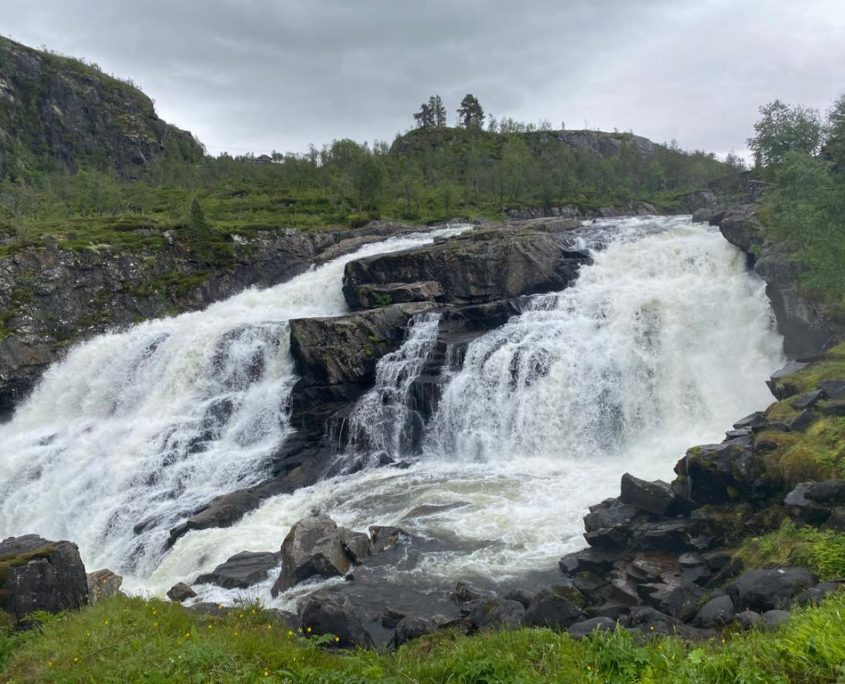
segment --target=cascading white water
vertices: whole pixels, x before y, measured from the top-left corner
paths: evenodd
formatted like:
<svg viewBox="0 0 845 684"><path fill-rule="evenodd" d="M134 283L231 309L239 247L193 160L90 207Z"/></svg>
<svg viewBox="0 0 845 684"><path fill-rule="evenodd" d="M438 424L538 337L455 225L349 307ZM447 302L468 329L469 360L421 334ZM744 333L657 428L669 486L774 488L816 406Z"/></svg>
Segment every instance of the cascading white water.
<svg viewBox="0 0 845 684"><path fill-rule="evenodd" d="M422 427L415 424L415 413L409 405L411 387L436 345L440 313L428 313L415 316L410 323L406 341L398 350L382 357L377 364L375 385L357 404L349 419L349 450L377 459L381 454L400 456L407 450L414 437L415 428Z"/></svg>
<svg viewBox="0 0 845 684"><path fill-rule="evenodd" d="M565 552L583 546L582 517L589 505L619 493L619 478L627 470L642 478L671 478L673 465L690 445L717 440L736 418L765 406L771 399L763 380L784 361L762 281L746 271L744 256L711 227L690 224L687 218L639 218L603 222L595 227L608 242L568 291L534 298L531 310L469 344L462 368L452 372L437 411L426 430L424 450L408 469L376 468L327 480L269 501L230 529L195 532L180 540L145 585L155 592L164 591L175 581L206 570L247 546L253 550L276 549L290 525L317 508L348 527L364 529L371 524L395 524L430 541L426 552L385 578L404 587L440 585L462 578L491 582L550 567ZM389 378L412 377L424 351L411 336L405 346L380 367L379 384L403 385ZM390 427L373 439L400 452ZM371 393L357 409L363 411L376 395Z"/></svg>
<svg viewBox="0 0 845 684"><path fill-rule="evenodd" d="M170 528L212 497L258 482L266 475L266 464L290 432L285 402L296 379L289 350L287 321L293 318L336 315L347 311L341 290L343 265L355 258L420 246L439 236L452 236L469 228L463 226L381 241L330 262L281 285L261 291L251 289L203 311L141 324L121 333L103 335L74 348L64 361L50 368L32 396L8 424L0 426L0 537L29 533L76 541L89 568L106 566L144 579L158 564Z"/></svg>

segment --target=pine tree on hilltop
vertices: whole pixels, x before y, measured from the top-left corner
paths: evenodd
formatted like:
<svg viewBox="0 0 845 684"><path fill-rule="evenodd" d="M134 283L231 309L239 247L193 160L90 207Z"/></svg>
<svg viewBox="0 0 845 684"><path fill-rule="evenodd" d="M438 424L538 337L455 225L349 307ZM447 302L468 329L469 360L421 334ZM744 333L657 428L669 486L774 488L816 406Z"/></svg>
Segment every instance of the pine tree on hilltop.
<svg viewBox="0 0 845 684"><path fill-rule="evenodd" d="M471 94L467 94L462 100L457 111L460 125L466 128L476 128L481 129L485 116L484 112L479 102L475 96Z"/></svg>
<svg viewBox="0 0 845 684"><path fill-rule="evenodd" d="M413 116L417 123L417 128L424 129L433 127L435 122L435 115L430 103L423 103L419 112L415 113Z"/></svg>
<svg viewBox="0 0 845 684"><path fill-rule="evenodd" d="M447 112L440 96L436 94L429 99L429 106L433 112L434 126L438 128L446 127Z"/></svg>

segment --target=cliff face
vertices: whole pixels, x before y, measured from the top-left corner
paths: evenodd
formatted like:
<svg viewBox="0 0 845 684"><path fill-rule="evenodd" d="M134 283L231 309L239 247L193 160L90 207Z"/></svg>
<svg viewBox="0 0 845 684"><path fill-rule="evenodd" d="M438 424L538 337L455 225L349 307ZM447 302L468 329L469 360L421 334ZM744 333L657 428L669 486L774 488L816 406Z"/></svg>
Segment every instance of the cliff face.
<svg viewBox="0 0 845 684"><path fill-rule="evenodd" d="M134 86L113 78L82 62L35 50L0 37L0 175L9 172L23 172L34 166L56 166L73 170L84 164L109 167L128 177L163 155L167 147L186 158L202 156L202 149L189 133L167 124L156 116L152 100Z"/></svg>
<svg viewBox="0 0 845 684"><path fill-rule="evenodd" d="M753 202L736 206L712 216L709 220L712 225L718 225L724 237L747 254L750 266L767 284L766 290L778 323L778 329L784 337L784 350L791 359L812 358L845 336L845 328L839 323L831 319L822 303L803 296L799 286L800 269L784 247L767 239L764 226L757 215L759 205Z"/></svg>

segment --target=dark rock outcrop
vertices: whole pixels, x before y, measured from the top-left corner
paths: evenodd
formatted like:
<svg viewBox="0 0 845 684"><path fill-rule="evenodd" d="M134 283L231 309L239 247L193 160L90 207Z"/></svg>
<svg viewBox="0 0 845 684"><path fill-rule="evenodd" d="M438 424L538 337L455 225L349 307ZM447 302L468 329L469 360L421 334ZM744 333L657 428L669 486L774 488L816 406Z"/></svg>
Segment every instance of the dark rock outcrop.
<svg viewBox="0 0 845 684"><path fill-rule="evenodd" d="M742 575L727 587L728 594L738 610L751 609L759 612L787 608L797 595L816 584L816 576L811 572L803 568L780 568L753 570Z"/></svg>
<svg viewBox="0 0 845 684"><path fill-rule="evenodd" d="M357 609L349 598L326 592L317 592L302 599L297 606L299 619L304 628L310 628L313 634L320 635L332 634L338 638L334 645L344 648L352 648L356 647L369 648L374 646L373 638L365 627Z"/></svg>
<svg viewBox="0 0 845 684"><path fill-rule="evenodd" d="M76 545L67 541L52 542L35 535L8 538L0 542L0 610L10 615L20 625L28 615L36 611L57 612L78 608L87 604L89 600L89 592L87 576Z"/></svg>
<svg viewBox="0 0 845 684"><path fill-rule="evenodd" d="M675 502L677 498L670 485L662 481L646 482L627 473L622 476L620 500L624 503L632 506L639 510L658 515L662 515L668 512Z"/></svg>
<svg viewBox="0 0 845 684"><path fill-rule="evenodd" d="M721 444L703 445L689 449L686 455L676 466L675 470L679 477L677 486L683 490L686 497L699 504L724 504L736 501L741 498L753 499L762 497L771 492L765 485L767 473L762 457L755 453L749 445L731 440Z"/></svg>
<svg viewBox="0 0 845 684"><path fill-rule="evenodd" d="M785 497L784 504L791 517L799 522L813 524L822 524L829 518L834 509L845 506L845 480L826 480L822 481L800 483Z"/></svg>
<svg viewBox="0 0 845 684"><path fill-rule="evenodd" d="M346 265L344 273L344 295L352 308L361 308L363 303L359 291L375 285L425 283L438 283L442 291L441 300L455 304L479 304L525 295L564 289L576 276L579 266L590 261L588 253L568 248L565 241L550 233L509 228L497 228L478 231L424 247L351 261Z"/></svg>
<svg viewBox="0 0 845 684"><path fill-rule="evenodd" d="M166 595L172 601L179 603L181 603L192 598L196 598L197 594L190 586L183 582L179 582L169 589Z"/></svg>
<svg viewBox="0 0 845 684"><path fill-rule="evenodd" d="M194 584L214 584L226 589L247 588L266 579L270 570L279 563L279 554L267 552L252 552L244 551L233 556L209 573L202 574L195 579Z"/></svg>
<svg viewBox="0 0 845 684"><path fill-rule="evenodd" d="M313 576L326 578L345 575L353 565L343 546L343 533L332 519L324 515L316 515L296 522L285 538L281 547L282 571L272 590L273 596L292 587L298 583Z"/></svg>
<svg viewBox="0 0 845 684"><path fill-rule="evenodd" d="M413 283L395 283L363 285L358 288L356 294L361 308L367 309L376 308L398 303L423 302L436 302L443 301L444 295L441 284L436 281L426 281Z"/></svg>
<svg viewBox="0 0 845 684"><path fill-rule="evenodd" d="M751 203L734 207L712 218L710 223L718 223L721 232L727 240L745 252L753 269L767 284L766 290L776 316L779 330L784 335L784 349L789 358L803 358L813 356L841 337L845 331L842 325L830 319L821 302L802 297L799 286L800 269L792 257L782 246L767 240L764 227L757 215L759 204Z"/></svg>
<svg viewBox="0 0 845 684"><path fill-rule="evenodd" d="M546 627L559 630L564 630L581 619L583 615L581 608L569 599L552 589L540 591L525 611L524 621L527 626Z"/></svg>
<svg viewBox="0 0 845 684"><path fill-rule="evenodd" d="M133 85L119 80L77 60L29 48L5 38L0 38L0 134L0 176L9 171L19 171L28 163L40 166L49 161L73 171L86 161L96 159L126 176L136 176L139 170L168 154L192 161L203 157L203 148L189 133L167 124L156 115L152 100Z"/></svg>
<svg viewBox="0 0 845 684"><path fill-rule="evenodd" d="M572 624L567 630L569 634L575 638L582 638L590 635L596 632L608 632L613 631L616 627L616 621L608 617L601 616L591 618Z"/></svg>
<svg viewBox="0 0 845 684"><path fill-rule="evenodd" d="M111 597L118 594L124 578L108 569L101 569L88 574L87 576L89 603L93 604L102 599Z"/></svg>
<svg viewBox="0 0 845 684"><path fill-rule="evenodd" d="M314 384L321 383L345 399L349 392L348 387L367 387L373 383L377 360L387 352L396 350L403 340L407 324L414 315L430 309L426 304L397 304L378 309L336 317L295 319L290 322L291 352L306 383Z"/></svg>

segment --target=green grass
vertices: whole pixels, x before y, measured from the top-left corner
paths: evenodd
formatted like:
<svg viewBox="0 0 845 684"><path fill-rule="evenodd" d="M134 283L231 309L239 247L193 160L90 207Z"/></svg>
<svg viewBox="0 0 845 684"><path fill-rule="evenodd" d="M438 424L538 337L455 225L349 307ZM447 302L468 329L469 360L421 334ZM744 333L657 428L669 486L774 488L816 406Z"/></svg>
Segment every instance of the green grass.
<svg viewBox="0 0 845 684"><path fill-rule="evenodd" d="M121 597L106 600L79 612L46 618L39 631L0 636L0 680L18 682L306 682L323 683L390 682L492 684L547 682L796 682L809 683L838 681L845 676L845 597L839 594L817 608L796 611L789 623L778 631L737 633L700 643L687 643L675 638L644 639L623 631L576 641L566 635L538 629L497 632L468 637L448 632L424 638L389 654L369 651L338 652L330 648L333 638L294 634L262 610L247 606L222 618L201 617L171 603Z"/></svg>
<svg viewBox="0 0 845 684"><path fill-rule="evenodd" d="M833 530L821 530L811 527L798 527L788 520L777 530L762 536L747 539L736 554L743 562L745 567L753 568L789 565L808 567L812 570L823 580L827 580L845 576L845 535Z"/></svg>

